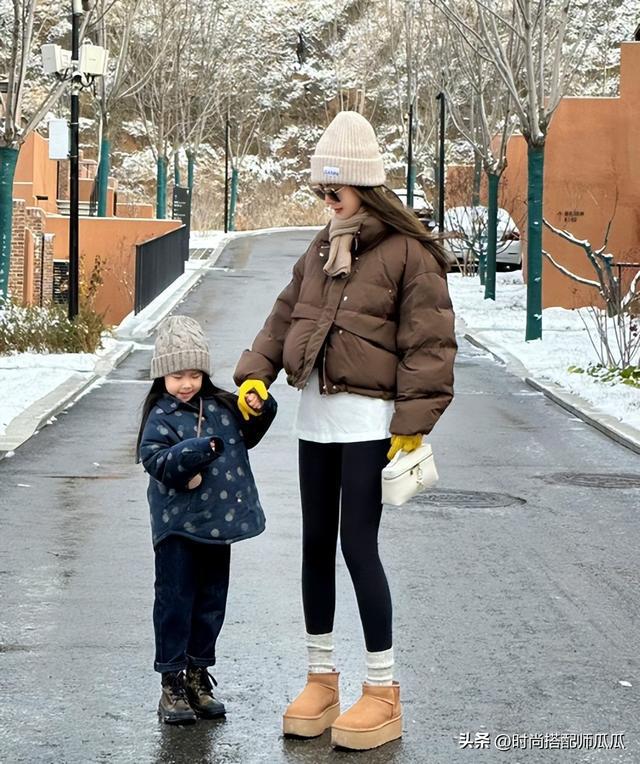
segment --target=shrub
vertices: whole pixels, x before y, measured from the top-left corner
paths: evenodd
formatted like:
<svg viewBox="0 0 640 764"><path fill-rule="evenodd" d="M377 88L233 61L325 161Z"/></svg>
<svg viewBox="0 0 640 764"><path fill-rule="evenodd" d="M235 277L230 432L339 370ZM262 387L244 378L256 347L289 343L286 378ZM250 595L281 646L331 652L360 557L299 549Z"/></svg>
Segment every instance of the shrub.
<svg viewBox="0 0 640 764"><path fill-rule="evenodd" d="M101 336L105 328L102 318L91 309L84 308L73 322L69 321L65 306L42 307L32 306L21 307L8 300L0 303L0 354L20 352L51 353L77 353L81 352L94 353L101 345Z"/></svg>
<svg viewBox="0 0 640 764"><path fill-rule="evenodd" d="M105 329L103 316L97 313L94 307L95 298L103 279L104 262L97 259L88 280L81 276L80 285L80 308L78 316L72 322L68 318L66 305L55 305L46 307L18 305L9 299L0 300L0 355L21 352L50 353L92 353L101 347L101 337Z"/></svg>

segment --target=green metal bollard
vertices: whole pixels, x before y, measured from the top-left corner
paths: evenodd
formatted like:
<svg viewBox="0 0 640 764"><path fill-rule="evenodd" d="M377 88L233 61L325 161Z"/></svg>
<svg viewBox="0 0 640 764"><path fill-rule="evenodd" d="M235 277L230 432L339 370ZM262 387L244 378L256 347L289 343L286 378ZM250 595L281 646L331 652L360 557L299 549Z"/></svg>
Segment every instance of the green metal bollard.
<svg viewBox="0 0 640 764"><path fill-rule="evenodd" d="M541 339L542 335L542 227L543 205L544 146L528 146L528 192L527 267L527 304L526 341Z"/></svg>
<svg viewBox="0 0 640 764"><path fill-rule="evenodd" d="M12 237L13 189L13 181L18 157L19 149L11 147L0 147L0 298L6 297L8 292Z"/></svg>
<svg viewBox="0 0 640 764"><path fill-rule="evenodd" d="M190 192L192 192L194 184L195 164L195 154L192 150L187 152L188 165L187 169L188 175L188 187Z"/></svg>
<svg viewBox="0 0 640 764"><path fill-rule="evenodd" d="M100 159L98 171L98 217L106 217L107 211L108 187L108 180L110 169L110 140L104 136L101 142Z"/></svg>
<svg viewBox="0 0 640 764"><path fill-rule="evenodd" d="M495 300L496 272L497 242L497 223L499 174L488 173L488 190L489 194L488 203L488 234L486 268L485 291L484 298Z"/></svg>
<svg viewBox="0 0 640 764"><path fill-rule="evenodd" d="M166 219L167 182L167 166L168 164L166 156L159 156L157 160L157 183L156 216L157 219Z"/></svg>
<svg viewBox="0 0 640 764"><path fill-rule="evenodd" d="M180 176L179 150L174 151L174 185L180 186L181 177Z"/></svg>
<svg viewBox="0 0 640 764"><path fill-rule="evenodd" d="M238 187L238 170L235 168L232 169L231 186L229 218L229 231L235 231L235 216L237 203Z"/></svg>

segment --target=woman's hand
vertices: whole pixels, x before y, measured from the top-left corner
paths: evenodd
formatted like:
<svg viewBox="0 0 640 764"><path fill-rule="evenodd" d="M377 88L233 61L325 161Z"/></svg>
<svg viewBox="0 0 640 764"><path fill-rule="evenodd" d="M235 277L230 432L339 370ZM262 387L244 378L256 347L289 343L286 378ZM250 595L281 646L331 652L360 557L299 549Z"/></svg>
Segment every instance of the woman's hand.
<svg viewBox="0 0 640 764"><path fill-rule="evenodd" d="M388 459L390 460L401 450L408 453L418 448L422 443L423 434L417 434L415 435L391 435L391 447L387 454Z"/></svg>
<svg viewBox="0 0 640 764"><path fill-rule="evenodd" d="M243 382L238 391L238 400L237 405L245 421L249 421L250 416L257 416L261 413L262 405L262 401L268 400L268 393L265 384L262 380L249 379Z"/></svg>

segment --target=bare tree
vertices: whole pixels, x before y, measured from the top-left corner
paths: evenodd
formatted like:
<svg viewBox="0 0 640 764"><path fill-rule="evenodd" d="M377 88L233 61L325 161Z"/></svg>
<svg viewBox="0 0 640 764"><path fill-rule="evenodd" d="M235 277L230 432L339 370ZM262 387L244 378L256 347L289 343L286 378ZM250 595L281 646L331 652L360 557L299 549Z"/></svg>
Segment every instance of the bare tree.
<svg viewBox="0 0 640 764"><path fill-rule="evenodd" d="M443 37L443 54L440 58L443 71L441 88L445 94L448 111L457 130L472 146L475 158L480 161L485 171L488 183L487 242L486 251L482 253L479 265L481 281L485 287L485 298L495 299L495 286L497 239L498 195L500 179L506 167L506 149L515 127L511 105L512 95L500 79L496 80L494 66L479 46L465 39L451 21L451 17L443 14L447 32ZM511 30L505 45L505 53L514 70L518 71L521 67L523 50L515 33ZM467 24L474 25L477 21L475 4L468 2L465 9L459 6L459 13L464 15Z"/></svg>
<svg viewBox="0 0 640 764"><path fill-rule="evenodd" d="M179 115L176 104L180 68L188 45L191 28L183 23L183 14L188 13L189 1L183 0L178 4L169 0L142 0L141 14L145 22L137 27L135 41L131 41L131 65L136 80L146 79L144 87L135 89L133 99L156 163L156 217L166 218L167 196L167 172L171 151L179 131Z"/></svg>
<svg viewBox="0 0 640 764"><path fill-rule="evenodd" d="M439 0L432 0L455 26L466 42L492 63L508 91L523 134L528 144L528 224L527 247L527 316L526 339L540 339L542 332L542 216L544 153L547 133L554 113L576 69L583 46L583 35L577 32L570 50L565 45L570 20L577 31L586 26L584 22L589 10L589 3L578 6L570 0L554 3L543 0L502 0L496 3L475 0L476 21L471 24L454 4ZM509 40L517 40L523 54L514 59L509 50ZM577 8L583 18L570 15Z"/></svg>
<svg viewBox="0 0 640 764"><path fill-rule="evenodd" d="M95 89L95 103L99 119L99 136L100 156L98 174L98 216L106 216L108 175L109 177L112 134L112 116L125 99L134 95L144 88L155 68L153 62L146 72L136 78L134 70L129 66L129 55L132 31L140 5L140 0L121 0L115 4L112 0L97 0L95 27L97 34L98 44L110 51L113 55L111 69L108 75L97 79Z"/></svg>
<svg viewBox="0 0 640 764"><path fill-rule="evenodd" d="M388 41L387 51L393 72L392 82L395 111L395 120L401 129L405 150L408 144L409 112L413 106L413 151L416 168L410 168L411 179L407 178L408 188L413 180L421 177L423 185L436 178L432 169L435 165L435 139L437 127L438 109L435 98L440 88L443 71L442 63L443 45L443 26L441 17L435 13L430 0L409 0L402 2L387 0L384 35Z"/></svg>
<svg viewBox="0 0 640 764"><path fill-rule="evenodd" d="M640 311L640 264L628 285L623 284L622 269L617 270L613 254L607 251L609 236L615 215L615 207L605 232L602 246L595 248L587 239L580 239L568 231L557 228L545 219L544 224L553 234L582 250L593 271L593 279L581 276L559 263L553 255L543 249L543 255L557 270L575 282L597 290L605 306L605 313L595 306L588 310L592 322L591 326L584 322L592 344L602 366L622 371L632 366L640 350L640 323L637 318ZM595 337L591 334L595 328Z"/></svg>
<svg viewBox="0 0 640 764"><path fill-rule="evenodd" d="M225 13L225 4L220 0L210 0L190 8L189 24L193 27L189 45L185 52L184 61L179 73L179 82L177 90L178 132L176 143L177 152L184 147L187 155L188 187L193 192L195 167L198 151L206 136L212 133L212 124L218 115L220 98L219 94L221 74L225 61L225 52L230 50L237 41L238 30Z"/></svg>
<svg viewBox="0 0 640 764"><path fill-rule="evenodd" d="M43 91L41 82L34 77L33 55L34 47L59 14L58 4L33 0L13 0L5 5L11 7L11 15L3 16L1 30L9 37L9 44L0 48L0 62L6 70L6 80L0 90L0 298L7 296L12 236L13 181L20 148L30 133L38 127L44 117L63 95L66 86L66 82L57 82L52 86L44 88L44 94L31 99L37 105L25 108L28 97L35 95L33 91ZM80 32L80 40L83 36L89 17L86 13Z"/></svg>

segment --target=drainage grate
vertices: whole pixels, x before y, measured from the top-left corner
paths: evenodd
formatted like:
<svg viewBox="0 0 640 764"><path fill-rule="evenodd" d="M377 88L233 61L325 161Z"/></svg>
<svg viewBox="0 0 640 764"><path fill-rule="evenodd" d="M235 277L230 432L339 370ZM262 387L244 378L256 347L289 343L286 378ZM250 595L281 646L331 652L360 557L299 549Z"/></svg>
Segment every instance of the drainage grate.
<svg viewBox="0 0 640 764"><path fill-rule="evenodd" d="M189 260L199 260L210 259L214 253L214 249L210 248L189 248Z"/></svg>
<svg viewBox="0 0 640 764"><path fill-rule="evenodd" d="M477 509L487 509L525 504L527 500L507 494L487 492L476 492L460 490L441 490L430 492L421 493L412 499L412 502L423 507L442 508Z"/></svg>
<svg viewBox="0 0 640 764"><path fill-rule="evenodd" d="M583 473L561 472L542 477L545 482L554 484L593 488L621 489L640 488L640 474L634 473Z"/></svg>

